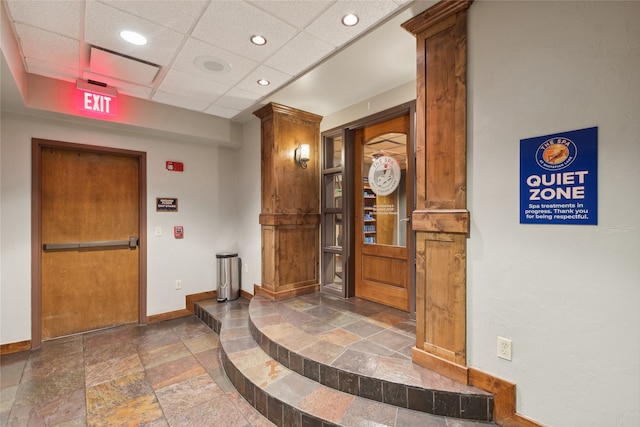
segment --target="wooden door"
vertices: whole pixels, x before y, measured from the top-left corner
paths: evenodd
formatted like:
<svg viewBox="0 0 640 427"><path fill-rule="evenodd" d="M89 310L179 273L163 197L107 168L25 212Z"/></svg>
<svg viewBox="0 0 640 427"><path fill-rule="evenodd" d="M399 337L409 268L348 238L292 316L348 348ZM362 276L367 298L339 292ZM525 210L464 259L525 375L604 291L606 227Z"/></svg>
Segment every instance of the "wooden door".
<svg viewBox="0 0 640 427"><path fill-rule="evenodd" d="M66 147L41 146L40 151L40 239L41 243L40 266L42 340L95 329L136 322L139 317L139 249L137 242L140 235L139 178L140 159L134 156Z"/></svg>
<svg viewBox="0 0 640 427"><path fill-rule="evenodd" d="M411 234L409 220L412 206L411 149L409 128L410 124L409 114L400 117L360 129L355 132L355 265L355 295L360 297L403 310L409 311L411 294Z"/></svg>

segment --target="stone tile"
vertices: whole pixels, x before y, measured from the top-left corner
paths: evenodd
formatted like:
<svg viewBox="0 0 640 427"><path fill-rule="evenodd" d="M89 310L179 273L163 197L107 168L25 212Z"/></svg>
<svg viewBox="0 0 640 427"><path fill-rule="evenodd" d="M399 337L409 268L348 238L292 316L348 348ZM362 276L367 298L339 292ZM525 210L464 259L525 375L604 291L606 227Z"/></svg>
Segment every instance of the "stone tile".
<svg viewBox="0 0 640 427"><path fill-rule="evenodd" d="M160 389L156 390L156 395L165 414L176 413L187 410L202 403L206 403L225 394L207 373L200 375L181 381Z"/></svg>
<svg viewBox="0 0 640 427"><path fill-rule="evenodd" d="M198 362L193 355L185 357L147 369L147 376L154 390L157 390L167 386L204 373L205 369Z"/></svg>
<svg viewBox="0 0 640 427"><path fill-rule="evenodd" d="M0 358L0 387L3 388L10 387L16 385L20 382L21 378L29 357L29 352L25 351L7 355L2 355Z"/></svg>
<svg viewBox="0 0 640 427"><path fill-rule="evenodd" d="M389 405L382 405L377 402L362 398L356 398L344 414L340 421L342 425L357 426L388 426L392 427L396 425L396 418L398 409Z"/></svg>
<svg viewBox="0 0 640 427"><path fill-rule="evenodd" d="M327 342L320 344L316 342L298 351L299 354L303 356L321 363L330 364L345 352L344 347Z"/></svg>
<svg viewBox="0 0 640 427"><path fill-rule="evenodd" d="M356 342L362 340L360 336L348 331L344 329L338 328L339 329L334 329L327 332L323 333L318 336L321 340L329 342L337 345L345 347L350 345Z"/></svg>
<svg viewBox="0 0 640 427"><path fill-rule="evenodd" d="M361 352L371 354L382 356L390 356L395 352L388 348L368 340L369 339L362 339L348 346L348 349Z"/></svg>
<svg viewBox="0 0 640 427"><path fill-rule="evenodd" d="M219 348L219 337L210 330L209 329L208 333L200 335L192 339L183 341L185 346L194 354L207 350L211 350Z"/></svg>
<svg viewBox="0 0 640 427"><path fill-rule="evenodd" d="M139 357L138 353L124 357L113 359L92 365L86 367L85 379L87 387L89 387L138 372L142 371L144 368Z"/></svg>
<svg viewBox="0 0 640 427"><path fill-rule="evenodd" d="M364 353L348 349L332 363L332 366L350 372L365 376L372 376L376 370L380 356Z"/></svg>
<svg viewBox="0 0 640 427"><path fill-rule="evenodd" d="M374 376L387 381L414 386L422 386L422 382L419 373L414 370L414 365L411 360L407 360L385 357L379 357L378 363L374 372Z"/></svg>
<svg viewBox="0 0 640 427"><path fill-rule="evenodd" d="M115 407L125 402L154 392L146 378L144 370L130 375L121 377L110 381L104 382L92 387L86 388L86 405L88 413L95 413L104 412L106 409Z"/></svg>
<svg viewBox="0 0 640 427"><path fill-rule="evenodd" d="M335 328L334 326L324 321L316 319L316 320L307 321L299 325L300 329L310 334L317 335L321 334Z"/></svg>
<svg viewBox="0 0 640 427"><path fill-rule="evenodd" d="M253 382L257 386L263 388L275 381L282 376L287 375L290 371L273 359L269 359L263 363L243 370L243 374Z"/></svg>
<svg viewBox="0 0 640 427"><path fill-rule="evenodd" d="M85 374L83 366L79 366L66 371L58 372L54 375L47 377L28 380L23 380L19 385L15 396L14 405L18 406L27 405L39 404L53 400L58 397L74 392L80 389L84 389L85 383Z"/></svg>
<svg viewBox="0 0 640 427"><path fill-rule="evenodd" d="M92 365L110 360L115 358L129 356L136 354L137 351L133 343L128 342L120 345L113 345L109 344L105 345L95 345L86 348L84 354L85 365Z"/></svg>
<svg viewBox="0 0 640 427"><path fill-rule="evenodd" d="M146 425L163 419L164 415L154 394L150 393L121 403L115 406L106 408L102 411L87 413L87 423L93 427L99 427L103 426L108 427L116 425Z"/></svg>
<svg viewBox="0 0 640 427"><path fill-rule="evenodd" d="M433 427L454 427L449 422L450 419L440 416L414 411L407 409L399 408L396 421L396 426L412 426Z"/></svg>
<svg viewBox="0 0 640 427"><path fill-rule="evenodd" d="M58 425L78 418L82 419L85 414L85 396L84 389L79 389L70 393L64 394L50 400L39 402L36 404L21 406L15 406L11 412L7 425L25 426L29 425Z"/></svg>
<svg viewBox="0 0 640 427"><path fill-rule="evenodd" d="M367 338L368 340L378 344L386 347L394 351L412 344L415 344L415 340L405 335L389 330L384 330L372 335Z"/></svg>
<svg viewBox="0 0 640 427"><path fill-rule="evenodd" d="M219 349L212 349L193 354L198 361L204 368L204 369L208 371L219 368L220 366Z"/></svg>
<svg viewBox="0 0 640 427"><path fill-rule="evenodd" d="M286 375L263 388L264 390L273 396L291 405L296 405L304 398L315 390L321 386L318 383L306 377L298 375Z"/></svg>
<svg viewBox="0 0 640 427"><path fill-rule="evenodd" d="M147 369L188 356L192 353L188 349L182 342L176 342L169 345L153 349L140 351L140 358L142 363L145 367Z"/></svg>
<svg viewBox="0 0 640 427"><path fill-rule="evenodd" d="M308 394L299 404L299 408L313 416L334 423L338 423L354 400L355 396L350 395L325 387L321 387ZM326 403L331 402L331 404Z"/></svg>
<svg viewBox="0 0 640 427"><path fill-rule="evenodd" d="M362 337L367 337L384 330L382 327L372 323L365 320L362 320L346 325L343 328L349 331Z"/></svg>

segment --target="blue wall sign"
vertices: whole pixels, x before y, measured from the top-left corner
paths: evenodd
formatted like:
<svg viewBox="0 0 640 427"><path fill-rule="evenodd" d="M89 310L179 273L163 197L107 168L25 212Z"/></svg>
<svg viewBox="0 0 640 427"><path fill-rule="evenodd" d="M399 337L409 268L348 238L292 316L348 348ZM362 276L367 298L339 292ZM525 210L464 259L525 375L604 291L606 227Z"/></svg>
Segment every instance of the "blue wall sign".
<svg viewBox="0 0 640 427"><path fill-rule="evenodd" d="M597 185L597 127L584 129L520 140L520 224L572 224L597 225L598 208Z"/></svg>

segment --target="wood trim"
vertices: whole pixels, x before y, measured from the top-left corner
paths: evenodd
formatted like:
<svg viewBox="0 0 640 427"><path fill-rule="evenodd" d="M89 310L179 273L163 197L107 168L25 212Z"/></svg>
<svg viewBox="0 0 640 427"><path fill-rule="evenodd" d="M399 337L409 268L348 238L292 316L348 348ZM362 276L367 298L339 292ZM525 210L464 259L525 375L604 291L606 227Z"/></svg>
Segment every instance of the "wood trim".
<svg viewBox="0 0 640 427"><path fill-rule="evenodd" d="M162 321L175 319L189 316L193 315L193 312L186 309L179 310L153 315L147 317L147 323L150 324L157 323Z"/></svg>
<svg viewBox="0 0 640 427"><path fill-rule="evenodd" d="M31 300L31 348L39 348L42 342L42 325L41 274L41 250L42 246L40 221L41 215L41 205L40 201L41 189L41 150L48 147L62 149L67 149L134 157L138 159L139 181L138 185L139 203L139 272L138 307L139 311L138 320L139 324L147 324L147 250L146 179L146 153L139 151L50 140L33 138L31 152L32 156L31 173L32 182L31 193Z"/></svg>
<svg viewBox="0 0 640 427"><path fill-rule="evenodd" d="M437 23L461 11L468 9L473 1L474 0L451 0L447 1L441 1L424 12L407 21L401 25L405 30L415 35L420 33L433 26Z"/></svg>
<svg viewBox="0 0 640 427"><path fill-rule="evenodd" d="M533 420L520 414L516 413L508 417L498 420L494 421L499 425L505 427L544 427L544 425Z"/></svg>
<svg viewBox="0 0 640 427"><path fill-rule="evenodd" d="M217 295L217 291L207 291L195 294L186 295L185 298L186 310L190 312L190 313L194 313L195 309L195 302L198 301L208 299L214 299Z"/></svg>
<svg viewBox="0 0 640 427"><path fill-rule="evenodd" d="M260 286L254 284L254 295L260 295L265 297L273 301L276 301L289 298L316 292L320 289L320 283L316 284L298 287L297 288L283 291L278 291L274 292L266 289L264 287Z"/></svg>
<svg viewBox="0 0 640 427"><path fill-rule="evenodd" d="M250 301L253 297L254 295L244 290L240 290L240 294L241 298L245 299Z"/></svg>
<svg viewBox="0 0 640 427"><path fill-rule="evenodd" d="M297 225L320 224L320 213L292 214L284 214L262 213L259 216L259 223L262 225Z"/></svg>
<svg viewBox="0 0 640 427"><path fill-rule="evenodd" d="M412 361L420 365L463 384L468 384L468 368L449 361L439 357L431 353L425 351L417 347L413 347L412 352Z"/></svg>
<svg viewBox="0 0 640 427"><path fill-rule="evenodd" d="M31 349L31 340L22 341L13 343L4 344L0 345L0 355L2 356L10 354L17 353L23 351L27 351Z"/></svg>
<svg viewBox="0 0 640 427"><path fill-rule="evenodd" d="M490 392L494 395L494 419L499 420L511 416L515 413L516 386L512 383L486 373L474 368L469 368L468 383L484 390Z"/></svg>
<svg viewBox="0 0 640 427"><path fill-rule="evenodd" d="M262 120L267 117L274 113L278 113L282 114L295 116L296 118L308 121L314 123L319 123L323 118L322 116L279 104L275 103L270 103L252 113Z"/></svg>
<svg viewBox="0 0 640 427"><path fill-rule="evenodd" d="M425 232L433 232L438 233L442 232L449 233L459 233L468 234L470 227L470 213L465 209L440 209L438 210L417 210L412 213L412 227L414 231Z"/></svg>

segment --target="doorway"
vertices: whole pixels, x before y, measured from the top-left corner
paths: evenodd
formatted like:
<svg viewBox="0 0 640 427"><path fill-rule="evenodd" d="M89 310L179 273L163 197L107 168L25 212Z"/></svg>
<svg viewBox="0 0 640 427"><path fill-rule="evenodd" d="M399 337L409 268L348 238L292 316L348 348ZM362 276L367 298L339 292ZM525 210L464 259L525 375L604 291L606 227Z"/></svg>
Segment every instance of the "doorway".
<svg viewBox="0 0 640 427"><path fill-rule="evenodd" d="M355 295L359 297L410 312L411 301L412 239L410 220L412 209L413 180L411 167L412 161L410 138L410 116L408 114L364 127L355 131L354 151L355 219Z"/></svg>
<svg viewBox="0 0 640 427"><path fill-rule="evenodd" d="M322 133L323 158L322 205L322 239L321 292L346 297L356 296L413 313L415 309L415 241L410 222L411 213L415 208L415 133L414 129L415 103L411 102Z"/></svg>
<svg viewBox="0 0 640 427"><path fill-rule="evenodd" d="M130 323L146 324L146 154L139 152L35 139L32 148L32 347L38 347L41 341L67 335Z"/></svg>

